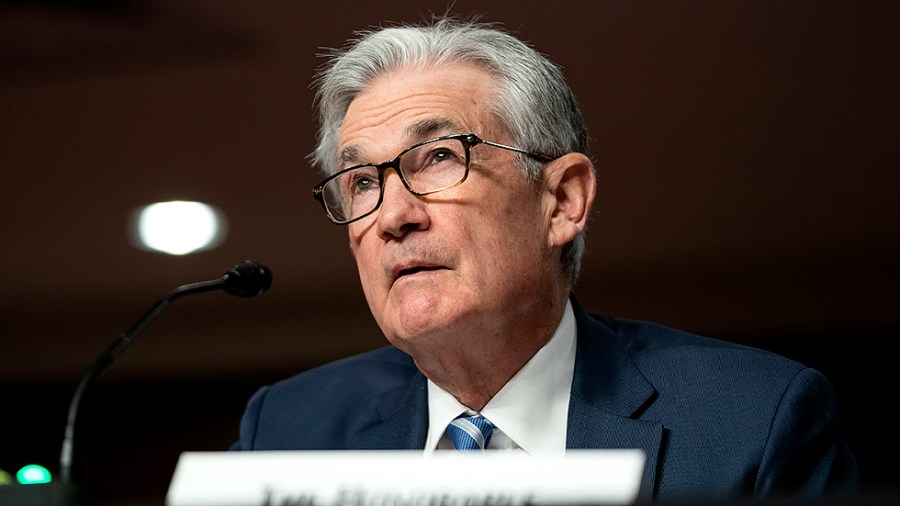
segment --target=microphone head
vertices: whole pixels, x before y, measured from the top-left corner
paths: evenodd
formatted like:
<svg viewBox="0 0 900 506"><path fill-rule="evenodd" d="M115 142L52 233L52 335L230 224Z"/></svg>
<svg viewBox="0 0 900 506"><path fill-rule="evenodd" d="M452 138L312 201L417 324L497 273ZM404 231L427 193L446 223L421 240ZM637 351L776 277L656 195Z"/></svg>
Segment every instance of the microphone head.
<svg viewBox="0 0 900 506"><path fill-rule="evenodd" d="M254 297L263 293L271 286L272 280L272 274L268 267L262 264L249 260L247 260L226 271L222 279L224 283L223 290L233 295L244 297Z"/></svg>

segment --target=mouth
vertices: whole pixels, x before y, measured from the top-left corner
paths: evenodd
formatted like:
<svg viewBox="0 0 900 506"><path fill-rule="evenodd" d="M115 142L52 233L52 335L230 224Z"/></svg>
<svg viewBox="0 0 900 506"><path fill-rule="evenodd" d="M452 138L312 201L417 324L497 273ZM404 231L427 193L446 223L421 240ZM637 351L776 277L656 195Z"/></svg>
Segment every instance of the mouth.
<svg viewBox="0 0 900 506"><path fill-rule="evenodd" d="M402 278L425 272L437 271L447 269L443 266L431 265L413 265L411 266L395 268L392 273L393 282L400 280Z"/></svg>

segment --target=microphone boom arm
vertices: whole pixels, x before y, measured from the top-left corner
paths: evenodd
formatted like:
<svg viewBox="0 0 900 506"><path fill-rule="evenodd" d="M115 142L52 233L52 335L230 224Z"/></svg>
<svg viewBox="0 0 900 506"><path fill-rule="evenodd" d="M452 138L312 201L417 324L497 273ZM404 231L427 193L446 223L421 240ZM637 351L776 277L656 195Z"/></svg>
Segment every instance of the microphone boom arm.
<svg viewBox="0 0 900 506"><path fill-rule="evenodd" d="M255 296L264 292L271 284L271 274L267 267L251 261L246 261L228 270L220 279L191 283L179 286L164 296L140 319L129 329L120 335L91 365L83 375L74 393L70 402L60 458L60 476L64 483L70 482L72 477L75 426L80 402L86 390L114 360L124 352L127 348L166 308L173 301L185 295L222 289L232 294L247 297Z"/></svg>

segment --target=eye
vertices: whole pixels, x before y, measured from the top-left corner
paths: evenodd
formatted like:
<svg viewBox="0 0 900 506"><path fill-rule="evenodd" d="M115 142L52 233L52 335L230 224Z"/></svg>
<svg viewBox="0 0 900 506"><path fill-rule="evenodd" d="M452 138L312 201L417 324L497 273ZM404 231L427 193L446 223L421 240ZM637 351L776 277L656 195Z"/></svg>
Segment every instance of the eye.
<svg viewBox="0 0 900 506"><path fill-rule="evenodd" d="M419 145L403 154L400 169L409 183L418 188L424 187L441 186L446 184L442 181L431 181L430 178L439 177L443 179L451 175L455 176L461 167L465 171L465 159L466 153L464 147L458 139L440 139Z"/></svg>
<svg viewBox="0 0 900 506"><path fill-rule="evenodd" d="M456 156L453 152L447 149L435 149L431 154L431 162L434 163L440 163L440 162L455 158Z"/></svg>
<svg viewBox="0 0 900 506"><path fill-rule="evenodd" d="M340 176L339 190L344 199L353 198L356 196L366 194L373 191L377 194L379 190L379 180L377 170L371 167L363 167L352 170L349 170Z"/></svg>
<svg viewBox="0 0 900 506"><path fill-rule="evenodd" d="M374 189L377 190L378 186L378 179L369 174L365 173L355 173L348 184L352 193L363 193Z"/></svg>

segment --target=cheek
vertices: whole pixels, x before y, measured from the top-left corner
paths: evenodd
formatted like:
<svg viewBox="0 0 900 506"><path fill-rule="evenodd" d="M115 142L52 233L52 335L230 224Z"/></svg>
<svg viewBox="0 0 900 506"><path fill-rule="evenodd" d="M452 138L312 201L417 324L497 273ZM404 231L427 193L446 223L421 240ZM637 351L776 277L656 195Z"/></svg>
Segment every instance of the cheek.
<svg viewBox="0 0 900 506"><path fill-rule="evenodd" d="M476 215L460 218L462 222L467 224L466 231L468 235L465 240L459 242L470 248L470 255L462 254L473 260L474 268L480 270L483 276L504 278L521 276L527 274L526 270L534 268L535 256L540 256L546 244L541 235L541 221L536 213L526 211L532 207L532 202L518 201L506 206L498 206L483 210Z"/></svg>
<svg viewBox="0 0 900 506"><path fill-rule="evenodd" d="M380 273L380 264L378 260L377 253L372 246L363 239L351 237L350 244L350 248L356 262L360 281L366 297L371 304L377 297L378 277Z"/></svg>

